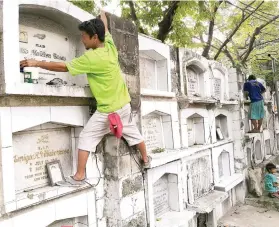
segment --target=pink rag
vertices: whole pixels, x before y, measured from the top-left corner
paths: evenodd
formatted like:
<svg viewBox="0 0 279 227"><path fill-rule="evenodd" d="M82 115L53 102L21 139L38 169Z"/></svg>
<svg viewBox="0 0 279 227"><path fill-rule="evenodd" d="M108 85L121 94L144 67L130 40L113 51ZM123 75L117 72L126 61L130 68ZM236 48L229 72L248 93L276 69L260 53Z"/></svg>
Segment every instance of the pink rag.
<svg viewBox="0 0 279 227"><path fill-rule="evenodd" d="M122 122L120 116L116 113L112 113L108 115L108 117L110 124L110 129L113 134L118 138L121 138L122 137L122 133L123 127Z"/></svg>

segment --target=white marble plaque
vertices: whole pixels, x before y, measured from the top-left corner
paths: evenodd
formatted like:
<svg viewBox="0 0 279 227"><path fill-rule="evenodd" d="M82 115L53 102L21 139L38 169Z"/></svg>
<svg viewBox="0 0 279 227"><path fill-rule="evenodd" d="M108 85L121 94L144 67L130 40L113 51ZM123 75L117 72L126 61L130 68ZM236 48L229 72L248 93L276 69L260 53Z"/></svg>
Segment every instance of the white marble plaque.
<svg viewBox="0 0 279 227"><path fill-rule="evenodd" d="M199 88L198 77L197 73L190 69L187 69L187 73L188 89L188 95L198 94L199 92Z"/></svg>
<svg viewBox="0 0 279 227"><path fill-rule="evenodd" d="M196 199L200 197L210 191L211 187L211 176L212 172L210 164L210 156L205 156L190 161L189 164L190 168L189 169L189 176L191 176L191 181L193 184L192 188L194 197L194 199Z"/></svg>
<svg viewBox="0 0 279 227"><path fill-rule="evenodd" d="M213 80L213 87L214 97L219 98L221 98L221 79L215 78Z"/></svg>
<svg viewBox="0 0 279 227"><path fill-rule="evenodd" d="M160 115L152 115L144 117L143 118L143 123L142 121L143 129L143 134L145 141L146 146L148 151L151 151L158 148L164 148L163 143L163 137L162 124Z"/></svg>
<svg viewBox="0 0 279 227"><path fill-rule="evenodd" d="M65 175L70 175L72 171L71 128L61 128L59 129L43 130L31 132L22 132L13 134L14 163L15 171L15 177L16 191L20 192L26 189L41 187L41 186L48 185L49 180L47 174L46 163L52 161L56 160L60 160L63 171Z"/></svg>
<svg viewBox="0 0 279 227"><path fill-rule="evenodd" d="M27 59L33 59L50 62L51 61L59 62L63 62L71 60L75 56L71 56L70 45L69 39L65 34L65 36L51 32L42 30L37 28L24 26L25 25L20 25L20 40L19 44L20 48L20 60ZM60 73L48 71L49 70L39 69L39 77L47 79L47 81L43 81L44 83L56 77L67 77L69 73Z"/></svg>
<svg viewBox="0 0 279 227"><path fill-rule="evenodd" d="M161 215L170 210L169 204L168 179L166 173L165 175L161 177L158 181L153 184L153 188L154 198L153 196L154 210L155 216L157 217Z"/></svg>

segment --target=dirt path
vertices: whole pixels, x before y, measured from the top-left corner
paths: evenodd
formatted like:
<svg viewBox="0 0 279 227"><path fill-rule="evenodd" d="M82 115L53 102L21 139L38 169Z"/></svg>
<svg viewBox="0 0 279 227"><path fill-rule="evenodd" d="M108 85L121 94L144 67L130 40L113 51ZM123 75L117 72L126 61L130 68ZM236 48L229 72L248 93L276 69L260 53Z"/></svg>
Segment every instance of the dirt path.
<svg viewBox="0 0 279 227"><path fill-rule="evenodd" d="M260 208L247 205L242 205L240 206L236 206L235 208L222 218L220 219L218 227L278 227L279 225L279 212L273 210L269 210L265 208Z"/></svg>

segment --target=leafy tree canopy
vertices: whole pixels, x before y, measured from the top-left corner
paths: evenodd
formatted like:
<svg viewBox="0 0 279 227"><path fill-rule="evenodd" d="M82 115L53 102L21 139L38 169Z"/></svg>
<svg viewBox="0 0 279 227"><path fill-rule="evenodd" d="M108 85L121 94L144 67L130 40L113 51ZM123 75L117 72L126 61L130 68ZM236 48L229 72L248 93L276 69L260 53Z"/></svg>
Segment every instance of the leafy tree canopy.
<svg viewBox="0 0 279 227"><path fill-rule="evenodd" d="M267 54L272 54L275 58L279 58L278 48L279 46L279 10L277 1L250 1L245 0L241 1L207 1L201 1L197 0L189 1L139 1L121 1L120 5L122 12L122 17L132 20L137 27L139 32L156 38L166 43L181 47L193 48L207 58L217 60L246 72L252 73L263 77L272 73ZM94 12L96 6L94 1L76 1L74 4L89 12ZM102 5L108 4L108 0L102 0Z"/></svg>

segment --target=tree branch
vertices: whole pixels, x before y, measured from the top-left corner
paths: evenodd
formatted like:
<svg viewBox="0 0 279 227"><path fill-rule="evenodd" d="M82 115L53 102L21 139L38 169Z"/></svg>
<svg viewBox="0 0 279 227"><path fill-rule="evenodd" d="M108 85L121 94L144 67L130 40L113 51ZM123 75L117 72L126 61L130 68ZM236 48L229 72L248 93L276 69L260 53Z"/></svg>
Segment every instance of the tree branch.
<svg viewBox="0 0 279 227"><path fill-rule="evenodd" d="M162 21L158 23L159 27L158 36L157 34L157 39L162 40L160 41L164 42L169 32L170 32L172 28L172 24L175 13L177 8L180 1L173 1L171 2L170 3L169 8L166 10L164 15Z"/></svg>
<svg viewBox="0 0 279 227"><path fill-rule="evenodd" d="M273 43L271 42L279 41L279 38L277 38L275 39L270 40L260 43L259 43L253 46L253 49L256 47L264 45L268 43ZM248 49L247 49L239 56L242 57L247 53ZM244 48L248 48L249 46L249 44L246 44L248 45ZM241 49L239 48L237 48L237 49ZM242 49L242 46L241 48Z"/></svg>
<svg viewBox="0 0 279 227"><path fill-rule="evenodd" d="M128 2L130 9L131 18L135 23L137 27L139 32L145 34L146 34L143 28L141 27L140 22L137 17L135 8L134 3L133 1L128 1Z"/></svg>
<svg viewBox="0 0 279 227"><path fill-rule="evenodd" d="M279 41L279 38L277 38L275 39L266 41L258 44L254 45L254 47L265 45L265 44L270 43L277 41ZM261 32L261 34L262 34L262 33Z"/></svg>
<svg viewBox="0 0 279 227"><path fill-rule="evenodd" d="M228 50L226 46L222 51L227 57L231 62L233 67L236 67L236 63L234 59L233 58L233 57ZM212 46L213 48L217 50L219 50L219 47L217 47L213 45Z"/></svg>
<svg viewBox="0 0 279 227"><path fill-rule="evenodd" d="M231 62L233 67L235 68L236 67L236 63L233 58L229 51L228 50L226 46L223 51L224 53L228 58Z"/></svg>
<svg viewBox="0 0 279 227"><path fill-rule="evenodd" d="M209 53L211 46L213 38L214 29L215 21L216 14L220 5L221 5L223 1L218 1L214 7L212 16L209 22L208 37L207 43L206 44L202 53L202 56L206 57L204 58L209 58Z"/></svg>
<svg viewBox="0 0 279 227"><path fill-rule="evenodd" d="M235 34L244 22L255 12L259 9L264 2L263 0L255 9L256 10L254 10L246 16L244 15L241 20L236 26L229 36L226 39L221 46L220 49L219 49L214 57L214 60L216 60L219 56L222 51L223 48L228 44L231 39Z"/></svg>
<svg viewBox="0 0 279 227"><path fill-rule="evenodd" d="M268 22L271 18L258 13L259 12L266 14L265 12L258 10L258 11L254 13L253 17L254 17L262 21ZM250 5L252 4L250 4L248 5L241 2L240 3L245 5L246 7L244 8L242 8L230 2L231 5L243 11L244 13L244 11L253 12L250 8L247 7L250 7L253 9L256 9ZM269 14L267 15L271 15L273 17L276 15ZM257 15L259 16L256 16Z"/></svg>
<svg viewBox="0 0 279 227"><path fill-rule="evenodd" d="M255 29L250 40L249 45L247 51L242 60L241 63L244 64L252 51L254 48L254 43L256 39L256 36L260 34L261 30L271 23L278 19L279 17L279 15L275 16L269 21L256 28Z"/></svg>

